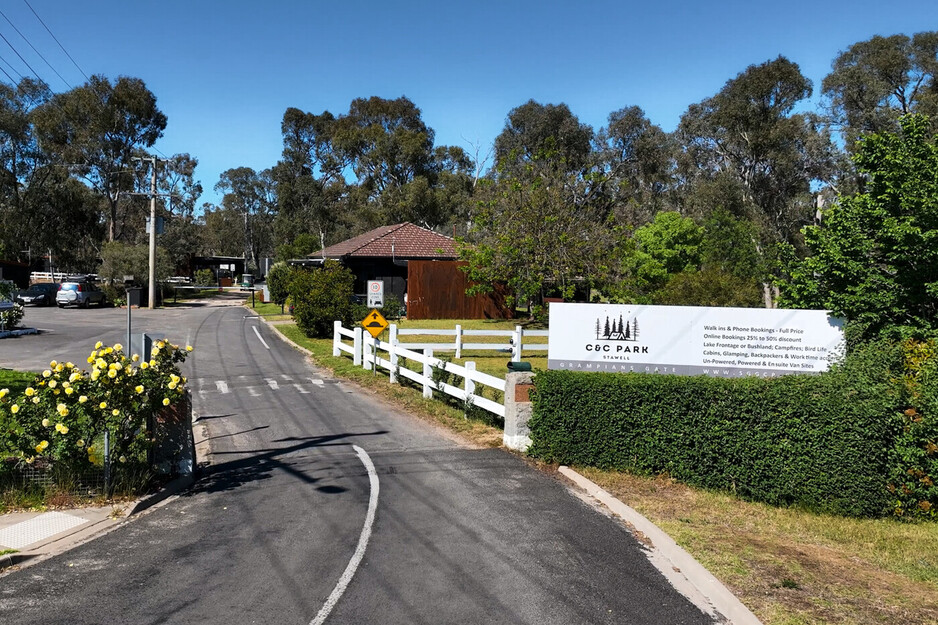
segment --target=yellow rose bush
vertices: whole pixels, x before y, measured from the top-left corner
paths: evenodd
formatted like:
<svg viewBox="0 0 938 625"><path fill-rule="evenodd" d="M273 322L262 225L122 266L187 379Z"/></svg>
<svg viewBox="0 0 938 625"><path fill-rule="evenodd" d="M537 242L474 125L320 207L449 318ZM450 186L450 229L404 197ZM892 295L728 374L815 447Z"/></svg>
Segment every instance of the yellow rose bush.
<svg viewBox="0 0 938 625"><path fill-rule="evenodd" d="M91 371L82 370L72 363L51 362L49 368L38 375L22 395L15 396L6 389L0 389L0 458L15 459L15 463L65 465L80 470L103 463L104 431L109 432L111 458L124 457L121 467L141 468L147 464L147 451L153 442L148 426L152 426L156 415L182 399L185 393L185 378L180 375L179 365L187 357L188 351L164 340L156 343L145 368L124 353L121 344L107 347L98 342L87 361Z"/></svg>

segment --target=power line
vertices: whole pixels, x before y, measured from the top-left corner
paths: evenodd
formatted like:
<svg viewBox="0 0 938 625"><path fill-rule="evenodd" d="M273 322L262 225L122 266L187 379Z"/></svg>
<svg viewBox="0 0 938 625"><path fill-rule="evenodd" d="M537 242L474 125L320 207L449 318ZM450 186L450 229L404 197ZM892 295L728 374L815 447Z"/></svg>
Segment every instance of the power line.
<svg viewBox="0 0 938 625"><path fill-rule="evenodd" d="M20 36L31 48L46 64L66 85L69 89L73 88L65 78L64 78L29 40L1 10L0 14Z"/></svg>
<svg viewBox="0 0 938 625"><path fill-rule="evenodd" d="M51 30L33 8L27 0L24 0L24 2L38 20L59 46L61 49L84 77L86 81L90 81L90 79L81 68L64 47Z"/></svg>
<svg viewBox="0 0 938 625"><path fill-rule="evenodd" d="M36 71L25 59L17 50L9 40L0 32L0 38L2 38L18 57L27 67L39 81L45 83Z"/></svg>
<svg viewBox="0 0 938 625"><path fill-rule="evenodd" d="M21 79L25 78L14 66L1 55L0 56L0 60L4 63ZM14 85L18 82L12 78L6 71L2 72L7 75L13 83Z"/></svg>

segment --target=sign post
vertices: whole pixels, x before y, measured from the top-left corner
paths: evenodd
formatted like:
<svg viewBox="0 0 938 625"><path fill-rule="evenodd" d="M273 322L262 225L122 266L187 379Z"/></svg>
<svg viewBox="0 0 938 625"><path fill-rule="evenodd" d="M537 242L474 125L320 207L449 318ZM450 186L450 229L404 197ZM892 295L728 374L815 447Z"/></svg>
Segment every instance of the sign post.
<svg viewBox="0 0 938 625"><path fill-rule="evenodd" d="M373 375L376 375L378 360L378 336L388 327L389 323L377 309L373 309L360 324L372 335L374 343L372 356L373 360ZM382 293L383 291L383 282L382 285Z"/></svg>
<svg viewBox="0 0 938 625"><path fill-rule="evenodd" d="M384 306L384 282L380 280L370 280L367 284L367 306L374 308L379 308Z"/></svg>

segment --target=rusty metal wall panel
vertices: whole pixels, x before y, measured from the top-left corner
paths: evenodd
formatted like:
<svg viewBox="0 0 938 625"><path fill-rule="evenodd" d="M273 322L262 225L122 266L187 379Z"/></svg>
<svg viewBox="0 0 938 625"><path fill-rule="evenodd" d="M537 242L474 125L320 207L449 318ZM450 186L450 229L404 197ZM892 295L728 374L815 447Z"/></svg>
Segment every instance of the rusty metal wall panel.
<svg viewBox="0 0 938 625"><path fill-rule="evenodd" d="M498 289L493 293L470 297L465 294L469 282L464 272L458 268L466 263L455 261L417 261L411 260L408 264L408 319L463 319L512 318L511 312L505 304L506 289Z"/></svg>

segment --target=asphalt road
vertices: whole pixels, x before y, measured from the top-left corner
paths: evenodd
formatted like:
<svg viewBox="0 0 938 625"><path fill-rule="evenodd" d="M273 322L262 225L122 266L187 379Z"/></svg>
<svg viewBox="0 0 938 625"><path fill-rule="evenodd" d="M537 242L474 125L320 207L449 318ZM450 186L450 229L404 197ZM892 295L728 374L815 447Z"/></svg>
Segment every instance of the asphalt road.
<svg viewBox="0 0 938 625"><path fill-rule="evenodd" d="M648 562L638 541L619 523L583 502L557 481L503 450L469 448L440 431L318 371L242 308L212 305L141 313L141 327L164 331L170 340L196 346L184 368L193 390L194 408L210 433L211 465L191 491L74 550L0 578L0 621L4 623L281 623L382 624L517 623L570 625L582 623L692 624L712 622L672 588ZM96 340L123 342L117 317L125 310L46 310L40 322L50 333L0 342L0 365L42 369L53 358L81 362Z"/></svg>

